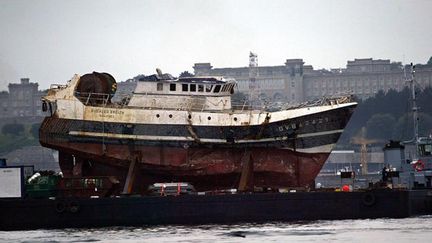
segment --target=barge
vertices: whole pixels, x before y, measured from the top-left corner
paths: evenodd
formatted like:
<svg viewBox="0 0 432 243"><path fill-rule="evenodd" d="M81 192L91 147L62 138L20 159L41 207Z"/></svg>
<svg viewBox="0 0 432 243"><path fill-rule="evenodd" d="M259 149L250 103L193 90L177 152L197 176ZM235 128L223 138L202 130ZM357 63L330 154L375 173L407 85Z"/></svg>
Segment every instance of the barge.
<svg viewBox="0 0 432 243"><path fill-rule="evenodd" d="M123 226L138 226L172 224L190 225L195 224L228 224L246 222L267 222L276 221L287 222L292 221L379 218L403 218L417 215L432 214L432 190L373 190L375 191L341 192L306 192L284 193L266 193L219 195L192 195L157 197L159 196L104 198L23 199L0 199L0 206L1 212L0 219L0 230L28 230L45 228L65 228Z"/></svg>

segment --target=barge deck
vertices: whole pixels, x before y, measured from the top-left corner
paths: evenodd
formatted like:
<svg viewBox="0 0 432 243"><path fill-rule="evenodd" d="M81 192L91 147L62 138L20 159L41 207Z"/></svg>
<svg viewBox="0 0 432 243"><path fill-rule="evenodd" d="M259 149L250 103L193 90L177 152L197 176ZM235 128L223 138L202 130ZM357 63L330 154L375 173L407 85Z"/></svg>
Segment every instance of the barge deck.
<svg viewBox="0 0 432 243"><path fill-rule="evenodd" d="M136 197L39 199L0 199L0 206L1 212L0 219L0 230L28 230L46 228L72 228L118 226L134 226L176 224L188 225L193 224L226 224L244 222L253 222L354 219L375 218L401 218L419 215L432 214L432 190L371 190L367 191L343 192L323 192L255 193L213 195L150 196Z"/></svg>

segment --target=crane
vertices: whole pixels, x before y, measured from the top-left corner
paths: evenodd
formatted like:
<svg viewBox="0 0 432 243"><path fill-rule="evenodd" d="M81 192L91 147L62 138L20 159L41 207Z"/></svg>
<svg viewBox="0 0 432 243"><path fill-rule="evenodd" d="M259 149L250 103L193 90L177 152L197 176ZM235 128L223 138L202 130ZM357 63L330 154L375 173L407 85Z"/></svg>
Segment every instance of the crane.
<svg viewBox="0 0 432 243"><path fill-rule="evenodd" d="M352 137L351 140L351 144L360 145L360 161L362 168L361 173L362 171L362 175L367 175L368 171L367 151L367 145L374 144L382 142L381 140L377 139L367 139L366 136L366 128L362 126L361 132L361 136Z"/></svg>

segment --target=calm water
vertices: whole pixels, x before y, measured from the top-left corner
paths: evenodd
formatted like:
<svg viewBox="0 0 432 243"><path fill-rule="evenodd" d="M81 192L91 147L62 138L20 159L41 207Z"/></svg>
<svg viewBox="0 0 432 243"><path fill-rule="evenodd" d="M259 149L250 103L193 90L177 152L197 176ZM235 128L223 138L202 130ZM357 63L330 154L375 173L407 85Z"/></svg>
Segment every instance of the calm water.
<svg viewBox="0 0 432 243"><path fill-rule="evenodd" d="M18 231L8 232L0 231L0 242L122 242L262 242L344 242L368 242L372 243L385 242L397 243L402 242L432 242L432 216L423 216L404 219L345 220L331 221L322 221L287 223L248 224L230 225L175 226L155 227L114 227L94 229L37 230L33 231Z"/></svg>

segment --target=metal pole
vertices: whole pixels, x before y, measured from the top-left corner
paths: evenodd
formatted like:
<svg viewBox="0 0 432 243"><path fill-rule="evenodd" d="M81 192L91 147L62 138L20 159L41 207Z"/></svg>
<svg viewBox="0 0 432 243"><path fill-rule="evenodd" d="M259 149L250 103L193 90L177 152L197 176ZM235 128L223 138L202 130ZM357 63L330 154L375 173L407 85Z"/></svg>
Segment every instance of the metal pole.
<svg viewBox="0 0 432 243"><path fill-rule="evenodd" d="M416 104L416 100L415 73L415 67L411 62L411 78L410 83L411 81L412 102L413 119L414 127L413 125L414 132L414 136L413 141L415 146L415 150L414 154L415 158L413 159L418 159L418 152L417 148L419 136L419 125L418 112L418 108Z"/></svg>

